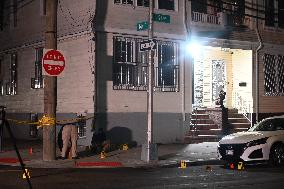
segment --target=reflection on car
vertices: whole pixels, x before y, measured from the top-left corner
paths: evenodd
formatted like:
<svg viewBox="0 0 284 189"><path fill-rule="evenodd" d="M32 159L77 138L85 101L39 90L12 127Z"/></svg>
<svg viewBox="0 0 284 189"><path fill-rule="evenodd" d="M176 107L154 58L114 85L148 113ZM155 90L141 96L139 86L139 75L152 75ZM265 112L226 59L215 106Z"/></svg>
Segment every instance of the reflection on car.
<svg viewBox="0 0 284 189"><path fill-rule="evenodd" d="M277 165L283 165L284 161L284 114L283 116L279 116L267 118L256 124L247 131L243 132L240 132L225 136L219 142L218 150L219 154L219 158L228 162L237 162L242 161L246 162L259 161L268 161L272 164Z"/></svg>

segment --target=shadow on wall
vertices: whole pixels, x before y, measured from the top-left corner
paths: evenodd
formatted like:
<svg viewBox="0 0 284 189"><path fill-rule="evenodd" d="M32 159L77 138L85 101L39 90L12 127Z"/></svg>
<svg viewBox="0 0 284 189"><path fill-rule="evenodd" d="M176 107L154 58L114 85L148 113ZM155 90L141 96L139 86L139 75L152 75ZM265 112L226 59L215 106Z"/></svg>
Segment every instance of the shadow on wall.
<svg viewBox="0 0 284 189"><path fill-rule="evenodd" d="M136 141L132 141L132 131L128 128L124 127L120 127L118 126L113 128L106 133L108 139L110 139L111 143L114 144L128 144L129 147L133 147L137 146L137 142Z"/></svg>

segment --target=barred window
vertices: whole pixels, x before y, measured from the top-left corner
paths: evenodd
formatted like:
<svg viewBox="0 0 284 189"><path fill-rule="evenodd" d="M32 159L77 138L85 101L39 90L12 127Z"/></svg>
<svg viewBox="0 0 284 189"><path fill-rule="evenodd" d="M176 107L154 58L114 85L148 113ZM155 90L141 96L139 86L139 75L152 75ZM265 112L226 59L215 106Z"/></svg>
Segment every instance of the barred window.
<svg viewBox="0 0 284 189"><path fill-rule="evenodd" d="M78 125L78 137L81 138L85 138L86 136L86 120L82 118L84 118L84 116L80 115L77 117L79 118Z"/></svg>
<svg viewBox="0 0 284 189"><path fill-rule="evenodd" d="M10 75L9 82L6 83L6 95L16 95L17 93L17 55L18 54L14 53L10 55Z"/></svg>
<svg viewBox="0 0 284 189"><path fill-rule="evenodd" d="M43 49L44 48L39 48L35 49L35 77L33 78L31 78L31 88L34 89L38 89L43 88L43 83L42 66Z"/></svg>
<svg viewBox="0 0 284 189"><path fill-rule="evenodd" d="M114 49L113 50L114 54L113 61L113 89L120 90L147 90L148 80L148 73L149 51L139 51L140 44L143 39L137 38L132 38L122 37L114 37L113 41L114 45L113 44ZM179 80L178 51L178 44L174 42L162 41L156 40L157 46L155 53L154 63L155 69L155 89L162 91L178 91L179 85Z"/></svg>
<svg viewBox="0 0 284 189"><path fill-rule="evenodd" d="M128 4L133 5L133 0L114 0L114 3L117 4Z"/></svg>
<svg viewBox="0 0 284 189"><path fill-rule="evenodd" d="M264 85L265 91L265 95L272 96L283 96L284 94L284 56L280 55L276 56L277 55L266 54L265 53L263 57L264 69L264 80L265 84Z"/></svg>

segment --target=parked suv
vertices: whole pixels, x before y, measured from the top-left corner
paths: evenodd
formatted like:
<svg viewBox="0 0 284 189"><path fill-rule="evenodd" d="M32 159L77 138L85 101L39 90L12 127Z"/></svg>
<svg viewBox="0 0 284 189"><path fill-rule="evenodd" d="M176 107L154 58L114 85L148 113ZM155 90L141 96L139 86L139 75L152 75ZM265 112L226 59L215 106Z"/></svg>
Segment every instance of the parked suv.
<svg viewBox="0 0 284 189"><path fill-rule="evenodd" d="M243 161L247 162L258 161L268 161L272 164L277 165L283 165L284 161L284 116L280 116L267 118L258 123L249 129L248 131L235 133L224 137L220 140L218 148L219 154L220 159L224 160L228 162L234 162Z"/></svg>

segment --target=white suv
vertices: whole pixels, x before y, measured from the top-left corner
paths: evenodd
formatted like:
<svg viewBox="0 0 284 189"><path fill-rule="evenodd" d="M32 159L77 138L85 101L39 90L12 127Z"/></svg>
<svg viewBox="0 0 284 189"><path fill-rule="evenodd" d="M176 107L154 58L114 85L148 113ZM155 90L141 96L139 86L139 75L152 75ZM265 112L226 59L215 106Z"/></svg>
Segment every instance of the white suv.
<svg viewBox="0 0 284 189"><path fill-rule="evenodd" d="M284 115L275 117L267 118L255 125L245 132L240 132L225 136L219 142L218 150L219 152L219 158L228 162L234 162L243 161L247 162L256 161L265 161L269 160L269 162L275 165L284 165Z"/></svg>

